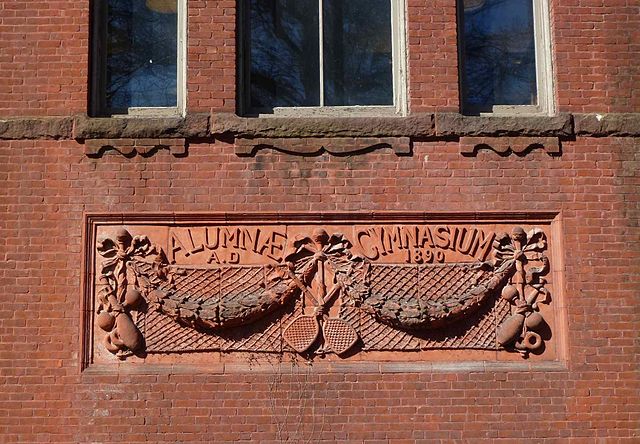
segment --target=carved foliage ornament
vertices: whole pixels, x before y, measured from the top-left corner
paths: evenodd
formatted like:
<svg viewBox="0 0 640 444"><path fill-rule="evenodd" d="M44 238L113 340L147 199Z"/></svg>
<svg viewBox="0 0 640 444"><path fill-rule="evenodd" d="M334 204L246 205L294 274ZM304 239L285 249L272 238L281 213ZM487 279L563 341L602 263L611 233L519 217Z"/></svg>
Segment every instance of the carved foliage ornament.
<svg viewBox="0 0 640 444"><path fill-rule="evenodd" d="M105 333L102 342L106 349L122 358L145 351L145 341L136 321L141 314L155 311L168 316L180 324L209 335L217 335L226 329L251 324L293 302L301 304L302 312L283 324L282 339L295 353L333 353L343 356L356 351L360 338L358 331L343 316L345 309L358 310L374 317L376 321L396 329L415 334L452 324L479 309L487 301L498 294L512 306L512 313L497 327L496 338L501 347L519 352L524 356L543 347L541 332L546 325L537 304L549 302L544 276L548 272L549 262L544 253L547 247L545 233L537 228L527 232L517 226L511 233L496 236L492 246L492 260L482 262L382 264L353 253L351 243L343 234L330 234L318 227L308 236L298 236L280 264L244 265L228 263L205 267L170 264L162 249L152 244L146 236L132 236L123 227L116 232L115 238L98 241L97 250L103 258L97 289L96 323Z"/></svg>
<svg viewBox="0 0 640 444"><path fill-rule="evenodd" d="M143 297L140 290L142 284L139 280L142 276L138 269L138 265L149 256L154 257L156 271L155 276L158 281L162 276L163 253L150 243L149 239L145 237L132 237L126 229L121 229L116 233L115 240L106 239L98 243L97 248L99 254L105 258L102 264L101 274L99 278L99 289L97 293L97 312L96 321L99 327L107 333L103 339L103 343L107 350L120 356L129 351L136 351L144 348L144 339L132 319L132 312L143 303Z"/></svg>
<svg viewBox="0 0 640 444"><path fill-rule="evenodd" d="M543 344L542 337L537 331L542 329L545 325L544 317L539 313L538 302L549 303L549 293L545 288L546 280L540 277L549 271L549 260L543 253L546 249L546 238L541 229L534 229L527 233L520 228L515 228L510 236L505 234L497 238L495 242L495 249L496 263L499 269L505 268L512 270L509 285L502 288L501 294L502 298L510 302L515 308L515 312L500 325L497 332L497 341L504 346L512 346L525 356L528 352L538 350Z"/></svg>

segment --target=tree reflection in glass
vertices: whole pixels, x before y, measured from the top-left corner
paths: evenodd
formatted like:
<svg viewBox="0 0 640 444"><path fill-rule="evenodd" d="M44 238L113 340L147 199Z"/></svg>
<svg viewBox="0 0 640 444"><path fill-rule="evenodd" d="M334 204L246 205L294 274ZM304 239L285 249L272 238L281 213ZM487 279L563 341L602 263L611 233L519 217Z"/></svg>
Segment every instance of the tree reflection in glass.
<svg viewBox="0 0 640 444"><path fill-rule="evenodd" d="M319 106L319 45L317 0L250 0L250 45L251 87L251 106L260 109L276 107L311 106Z"/></svg>
<svg viewBox="0 0 640 444"><path fill-rule="evenodd" d="M391 24L390 0L323 0L324 29L325 104L326 106L375 105L393 105L393 90Z"/></svg>
<svg viewBox="0 0 640 444"><path fill-rule="evenodd" d="M253 111L269 112L275 107L302 107L366 105L393 105L393 77L391 27L391 0L352 0L348 2L341 0L248 0L248 24L250 107ZM322 49L319 43L323 35Z"/></svg>
<svg viewBox="0 0 640 444"><path fill-rule="evenodd" d="M533 23L533 9L532 0L463 0L462 61L462 96L463 106L466 112L491 112L494 105L537 105L535 51L535 41Z"/></svg>
<svg viewBox="0 0 640 444"><path fill-rule="evenodd" d="M107 24L106 93L106 106L112 112L126 112L129 107L177 107L177 0L108 0Z"/></svg>

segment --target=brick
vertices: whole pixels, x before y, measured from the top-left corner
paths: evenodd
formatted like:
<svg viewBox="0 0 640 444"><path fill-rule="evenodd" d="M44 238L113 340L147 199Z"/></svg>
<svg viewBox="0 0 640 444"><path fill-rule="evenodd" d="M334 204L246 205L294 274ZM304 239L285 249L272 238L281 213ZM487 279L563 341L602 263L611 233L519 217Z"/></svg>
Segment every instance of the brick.
<svg viewBox="0 0 640 444"><path fill-rule="evenodd" d="M8 442L303 442L597 442L636 442L640 417L637 335L640 328L637 306L640 284L638 140L635 115L640 109L638 8L626 0L554 0L550 2L557 110L574 114L577 135L558 126L562 152L552 157L540 149L508 158L484 149L469 157L460 155L460 132L436 139L430 115L459 111L455 1L407 2L409 109L428 117L428 125L413 134L412 151L402 158L380 150L346 154L358 141L337 133L344 155L311 152L301 156L263 149L250 158L238 158L233 139L214 140L209 137L209 116L236 112L236 1L189 0L188 113L198 118L178 122L178 130L170 135L139 122L131 127L76 118L72 141L70 116L87 113L89 2L0 0L0 122L0 183L0 442ZM561 214L566 303L567 361L461 362L370 362L353 360L256 367L254 363L183 365L178 358L172 363L90 367L80 373L81 345L79 341L83 220L84 213L273 212L389 211L554 212ZM95 153L110 143L130 149L166 145L152 156L84 155L84 150ZM512 137L537 137L516 128ZM29 116L26 127L11 119ZM309 141L294 141L309 151ZM596 115L615 113L601 121Z"/></svg>

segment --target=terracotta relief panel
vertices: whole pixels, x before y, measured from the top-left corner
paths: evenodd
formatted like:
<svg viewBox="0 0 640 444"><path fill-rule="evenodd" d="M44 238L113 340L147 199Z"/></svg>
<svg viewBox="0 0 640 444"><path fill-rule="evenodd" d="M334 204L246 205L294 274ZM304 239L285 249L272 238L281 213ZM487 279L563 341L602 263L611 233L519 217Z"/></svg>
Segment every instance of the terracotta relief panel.
<svg viewBox="0 0 640 444"><path fill-rule="evenodd" d="M559 257L554 215L437 215L391 214L138 215L130 217L88 216L86 228L85 313L85 363L103 363L121 360L167 362L232 361L240 357L301 356L305 359L352 360L469 360L558 359L559 293L553 278L559 274L552 258Z"/></svg>

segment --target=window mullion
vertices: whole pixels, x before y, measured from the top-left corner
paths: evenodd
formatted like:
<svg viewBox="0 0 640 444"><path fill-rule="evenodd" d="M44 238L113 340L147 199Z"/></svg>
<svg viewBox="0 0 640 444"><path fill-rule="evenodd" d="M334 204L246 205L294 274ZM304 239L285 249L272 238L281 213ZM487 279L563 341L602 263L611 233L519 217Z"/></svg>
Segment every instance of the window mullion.
<svg viewBox="0 0 640 444"><path fill-rule="evenodd" d="M324 29L323 24L323 0L318 0L319 14L319 75L319 91L320 107L324 106L324 67L323 32Z"/></svg>

